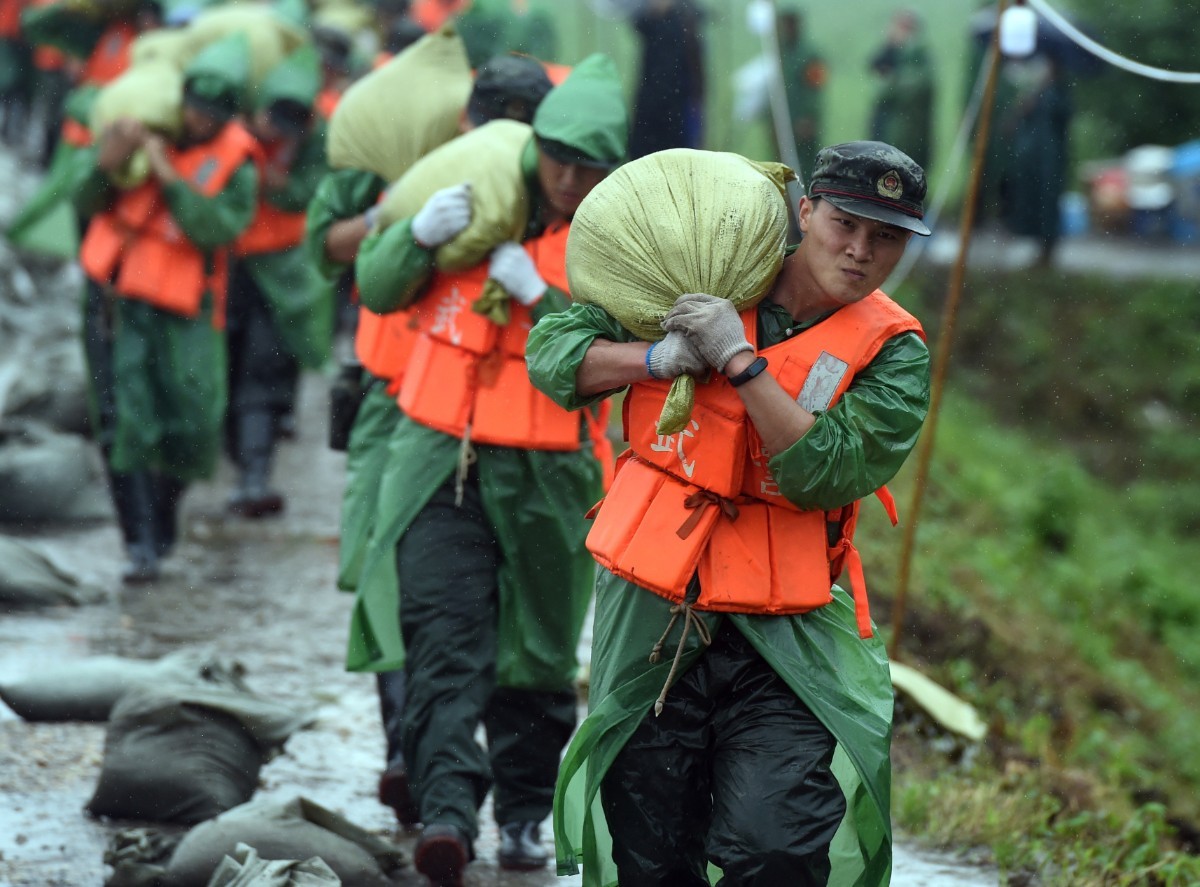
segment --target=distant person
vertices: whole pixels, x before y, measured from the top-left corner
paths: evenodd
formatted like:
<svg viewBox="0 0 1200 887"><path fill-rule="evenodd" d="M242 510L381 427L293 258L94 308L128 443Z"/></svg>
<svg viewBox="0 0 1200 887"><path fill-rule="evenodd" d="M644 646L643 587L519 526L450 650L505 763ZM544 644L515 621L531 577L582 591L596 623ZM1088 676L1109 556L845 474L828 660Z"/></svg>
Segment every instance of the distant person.
<svg viewBox="0 0 1200 887"><path fill-rule="evenodd" d="M91 218L79 251L90 299L107 313L107 340L86 342L90 371L110 381L100 388L98 437L110 472L111 489L129 560L123 579L128 583L151 582L159 576L159 561L175 543L178 505L188 482L209 477L216 467L227 395L223 325L229 248L254 218L258 190L257 143L238 120L249 76L249 52L244 35L209 44L184 70L182 134L172 142L130 117L119 118L97 135L94 170L76 198L80 213ZM144 151L150 171L145 187L116 189L114 179L138 150Z"/></svg>
<svg viewBox="0 0 1200 887"><path fill-rule="evenodd" d="M924 37L923 23L913 10L901 10L894 15L889 26L885 43L870 61L870 68L881 81L872 115L870 129L871 138L897 146L925 169L930 161L934 99L934 81L930 55Z"/></svg>
<svg viewBox="0 0 1200 887"><path fill-rule="evenodd" d="M688 0L650 0L642 11L634 15L632 22L641 42L641 60L638 84L634 101L634 119L630 139L630 158L635 158L669 148L700 148L703 138L703 108L705 93L704 50L701 32L701 12Z"/></svg>
<svg viewBox="0 0 1200 887"><path fill-rule="evenodd" d="M475 3L458 20L458 27L472 65L476 66L485 60L504 53L513 52L531 56L543 61L555 61L558 53L558 38L556 24L548 2L543 0L494 0L490 3Z"/></svg>
<svg viewBox="0 0 1200 887"><path fill-rule="evenodd" d="M827 74L825 61L808 39L803 13L795 7L784 7L779 12L778 25L781 65L792 131L799 157L807 162L816 155L821 143L824 91Z"/></svg>
<svg viewBox="0 0 1200 887"><path fill-rule="evenodd" d="M1068 181L1069 150L1068 139L1070 120L1073 112L1069 86L1056 59L1049 55L1038 55L1029 60L1007 63L1019 66L1021 74L1015 78L1017 91L1005 114L998 122L998 135L1002 151L1007 144L1008 158L1001 184L1002 220L1011 233L1035 238L1039 244L1038 264L1050 265L1060 236L1060 218L1059 203Z"/></svg>

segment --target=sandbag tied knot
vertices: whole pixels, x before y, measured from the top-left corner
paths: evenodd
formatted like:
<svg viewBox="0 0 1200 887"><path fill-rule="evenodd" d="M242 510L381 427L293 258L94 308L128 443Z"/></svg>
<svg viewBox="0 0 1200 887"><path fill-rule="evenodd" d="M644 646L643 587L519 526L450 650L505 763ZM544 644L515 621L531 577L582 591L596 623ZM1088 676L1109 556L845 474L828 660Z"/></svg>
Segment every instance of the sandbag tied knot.
<svg viewBox="0 0 1200 887"><path fill-rule="evenodd" d="M707 506L715 505L721 509L722 514L731 521L736 521L740 513L735 503L731 500L706 489L700 489L688 496L683 503L685 508L693 511L677 531L677 535L682 539L688 538L698 524Z"/></svg>
<svg viewBox="0 0 1200 887"><path fill-rule="evenodd" d="M655 717L660 715L665 703L665 698L676 676L679 664L690 631L694 627L702 644L706 647L712 644L712 637L702 618L698 615L690 603L684 602L675 605L670 609L671 618L665 631L653 648L649 658L651 665L660 662L663 646L670 632L682 614L684 618L683 631L669 672L654 706Z"/></svg>
<svg viewBox="0 0 1200 887"><path fill-rule="evenodd" d="M471 466L478 460L477 452L471 441L471 425L468 423L464 431L459 450L459 454L455 474L455 504L457 508L462 506L465 489L465 485Z"/></svg>

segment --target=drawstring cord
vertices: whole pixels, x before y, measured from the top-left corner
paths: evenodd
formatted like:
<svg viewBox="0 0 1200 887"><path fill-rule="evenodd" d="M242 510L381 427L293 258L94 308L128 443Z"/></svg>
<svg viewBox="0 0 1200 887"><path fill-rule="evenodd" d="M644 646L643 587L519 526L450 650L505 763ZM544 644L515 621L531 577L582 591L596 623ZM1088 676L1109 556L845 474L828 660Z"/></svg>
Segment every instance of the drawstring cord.
<svg viewBox="0 0 1200 887"><path fill-rule="evenodd" d="M469 422L465 427L459 451L459 455L455 478L455 507L461 507L464 494L465 482L471 466L477 461L477 452L471 443L471 426Z"/></svg>
<svg viewBox="0 0 1200 887"><path fill-rule="evenodd" d="M684 618L683 632L677 647L672 665L662 689L654 705L655 717L659 716L664 706L666 695L674 681L690 630L694 627L702 644L706 647L712 644L712 637L702 618L697 615L691 603L685 602L673 606L670 610L671 617L666 629L654 647L649 658L650 664L656 664L661 661L661 656L664 644L670 632L682 614Z"/></svg>

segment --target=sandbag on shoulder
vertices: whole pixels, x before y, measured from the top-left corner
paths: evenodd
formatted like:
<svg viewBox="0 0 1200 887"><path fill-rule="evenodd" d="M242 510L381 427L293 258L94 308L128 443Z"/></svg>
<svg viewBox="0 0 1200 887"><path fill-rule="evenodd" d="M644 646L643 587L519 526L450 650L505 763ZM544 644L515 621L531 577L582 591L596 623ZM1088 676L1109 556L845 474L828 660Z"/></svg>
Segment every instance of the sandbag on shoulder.
<svg viewBox="0 0 1200 887"><path fill-rule="evenodd" d="M182 130L182 98L184 77L180 68L167 61L154 60L130 68L100 90L92 107L90 129L97 137L107 125L122 117L131 117L174 142ZM146 181L149 175L149 162L143 150L137 150L121 170L109 175L113 182L120 188L132 188Z"/></svg>
<svg viewBox="0 0 1200 887"><path fill-rule="evenodd" d="M472 75L462 40L450 27L423 37L387 63L354 83L343 95L328 125L327 152L330 166L336 169L354 169L372 172L390 182L399 178L421 157L457 136L460 117L472 89Z"/></svg>
<svg viewBox="0 0 1200 887"><path fill-rule="evenodd" d="M779 163L758 163L732 153L673 149L644 156L617 169L588 193L573 218L567 245L567 271L572 300L599 305L633 334L648 342L665 336L660 324L680 294L699 291L733 301L739 311L753 306L767 294L783 263L788 223L785 183L796 178L790 169ZM694 401L694 380L684 375L676 380L658 423L659 434L674 434L686 426Z"/></svg>
<svg viewBox="0 0 1200 887"><path fill-rule="evenodd" d="M522 167L522 156L532 137L532 128L527 124L505 119L491 121L459 137L426 155L389 188L379 207L379 224L383 226L414 216L437 190L467 181L471 184L472 220L465 230L434 252L437 268L447 271L467 270L481 263L495 247L505 241L522 239L528 222L530 201Z"/></svg>
<svg viewBox="0 0 1200 887"><path fill-rule="evenodd" d="M262 764L279 751L290 734L311 722L313 716L234 687L186 683L138 688L123 695L111 712L100 777L87 809L92 815L163 822L197 823L246 802L254 792Z"/></svg>
<svg viewBox="0 0 1200 887"><path fill-rule="evenodd" d="M235 854L238 844L250 845L262 859L289 859L318 857L328 865L346 887L382 887L393 883L389 875L404 865L403 852L395 845L371 833L302 796L286 801L257 801L237 807L191 830L174 850L163 878L163 887L206 887L224 857Z"/></svg>
<svg viewBox="0 0 1200 887"><path fill-rule="evenodd" d="M201 651L177 651L158 660L141 660L112 656L92 656L56 665L40 667L19 678L0 682L0 697L14 712L27 721L106 721L119 698L133 689L167 683L176 684L191 681L233 684L241 666L229 666L208 658Z"/></svg>
<svg viewBox="0 0 1200 887"><path fill-rule="evenodd" d="M268 4L247 3L220 6L202 11L185 28L187 52L194 56L208 46L236 34L244 35L249 45L250 80L252 84L260 84L270 71L289 55L308 41L308 35Z"/></svg>

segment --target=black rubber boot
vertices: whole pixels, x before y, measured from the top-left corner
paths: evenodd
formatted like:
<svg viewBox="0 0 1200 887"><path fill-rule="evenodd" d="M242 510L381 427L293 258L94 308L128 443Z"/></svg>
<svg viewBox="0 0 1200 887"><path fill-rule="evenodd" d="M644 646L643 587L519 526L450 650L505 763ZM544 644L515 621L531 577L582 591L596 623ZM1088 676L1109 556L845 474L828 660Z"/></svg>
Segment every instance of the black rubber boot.
<svg viewBox="0 0 1200 887"><path fill-rule="evenodd" d="M419 810L412 792L402 749L403 718L406 693L406 676L403 669L377 673L377 685L380 701L381 717L386 743L386 766L378 784L378 798L381 803L393 809L398 822L407 828L413 828L419 821Z"/></svg>
<svg viewBox="0 0 1200 887"><path fill-rule="evenodd" d="M129 561L122 578L126 584L140 584L155 581L159 576L157 516L155 506L155 495L152 476L147 471L127 474L110 473L110 481L113 498Z"/></svg>
<svg viewBox="0 0 1200 887"><path fill-rule="evenodd" d="M179 506L186 488L186 482L169 475L156 474L154 478L155 508L157 527L156 540L156 552L159 557L165 557L171 550L177 540Z"/></svg>
<svg viewBox="0 0 1200 887"><path fill-rule="evenodd" d="M236 420L236 459L240 473L239 484L229 501L228 508L232 513L249 518L258 518L282 512L285 504L282 495L270 488L269 481L275 438L274 416L267 409L243 412Z"/></svg>
<svg viewBox="0 0 1200 887"><path fill-rule="evenodd" d="M549 859L549 852L541 845L539 823L527 821L507 823L499 827L500 843L498 854L499 865L503 870L518 871L533 871L544 867Z"/></svg>

